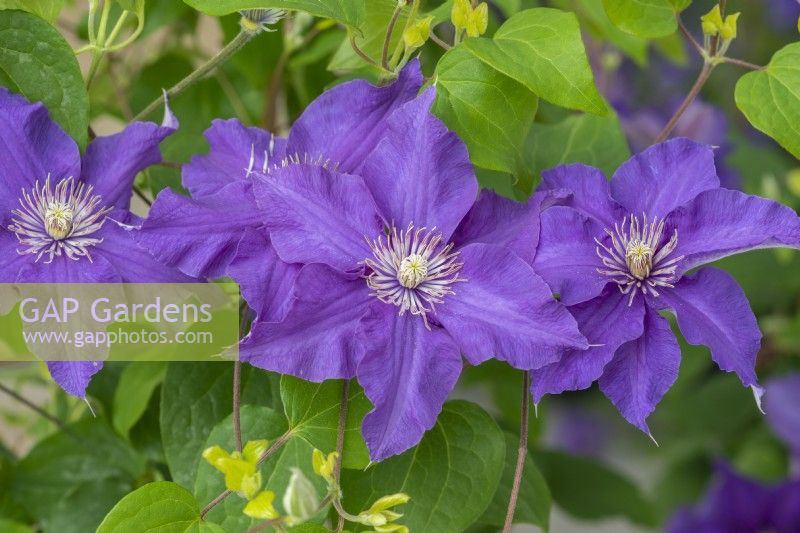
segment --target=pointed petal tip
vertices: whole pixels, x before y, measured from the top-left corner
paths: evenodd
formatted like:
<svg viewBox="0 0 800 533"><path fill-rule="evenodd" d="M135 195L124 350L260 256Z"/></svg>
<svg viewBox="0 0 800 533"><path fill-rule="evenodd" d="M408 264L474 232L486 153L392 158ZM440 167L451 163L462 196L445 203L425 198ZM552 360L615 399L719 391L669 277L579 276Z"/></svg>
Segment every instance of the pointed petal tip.
<svg viewBox="0 0 800 533"><path fill-rule="evenodd" d="M648 431L647 434L648 436L652 441L655 445L655 446L660 448L660 444L658 442L654 437L651 432Z"/></svg>
<svg viewBox="0 0 800 533"><path fill-rule="evenodd" d="M169 96L167 90L163 89L162 88L162 92L164 101L164 115L161 126L175 130L179 128L179 123L177 119L170 109L169 104Z"/></svg>
<svg viewBox="0 0 800 533"><path fill-rule="evenodd" d="M762 405L762 400L765 393L765 389L757 385L751 385L750 388L751 388L758 411L763 415L766 415L765 411Z"/></svg>
<svg viewBox="0 0 800 533"><path fill-rule="evenodd" d="M97 415L87 397L85 395L82 399L86 404L93 418L97 418Z"/></svg>

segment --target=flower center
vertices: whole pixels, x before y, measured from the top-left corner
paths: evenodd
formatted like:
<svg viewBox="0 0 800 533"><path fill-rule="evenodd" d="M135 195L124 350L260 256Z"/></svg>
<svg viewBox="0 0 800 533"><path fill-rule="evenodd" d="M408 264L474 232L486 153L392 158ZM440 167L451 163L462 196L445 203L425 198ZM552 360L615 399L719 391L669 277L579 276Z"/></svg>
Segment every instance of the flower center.
<svg viewBox="0 0 800 533"><path fill-rule="evenodd" d="M407 311L414 315L420 315L430 330L426 314L435 310L435 305L443 303L445 295L454 294L452 284L467 281L458 274L463 266L458 260L460 252L453 252L453 243L443 244L441 234L421 228L415 228L412 223L404 230L399 231L393 225L387 234L378 236L375 240L366 239L373 253L373 257L363 260L369 271L366 275L366 281L374 296L384 302L398 306L400 316Z"/></svg>
<svg viewBox="0 0 800 533"><path fill-rule="evenodd" d="M45 227L48 234L55 240L62 240L70 233L73 227L74 212L69 204L54 201L49 204L45 212Z"/></svg>
<svg viewBox="0 0 800 533"><path fill-rule="evenodd" d="M428 270L428 262L426 258L419 254L413 254L406 257L401 261L397 278L401 285L407 288L414 288L424 281L427 276Z"/></svg>
<svg viewBox="0 0 800 533"><path fill-rule="evenodd" d="M623 294L630 294L629 305L631 305L637 291L657 297L659 293L657 287L673 287L672 282L678 264L684 256L669 258L677 246L678 238L677 228L667 242L662 242L665 222L655 217L648 223L648 216L643 213L641 223L639 217L632 215L624 219L621 224L615 224L613 231L606 227L605 232L611 239L610 246L603 244L599 238L595 238L597 254L606 268L598 268L597 271L608 276L616 283Z"/></svg>
<svg viewBox="0 0 800 533"><path fill-rule="evenodd" d="M100 243L103 239L92 237L102 226L111 207L99 207L103 199L98 195L92 195L93 187L77 182L72 177L62 180L52 188L49 175L42 186L36 182L32 191L23 189L19 200L20 208L12 211L13 217L8 229L15 233L20 243L25 247L18 250L19 254L36 254L36 262L46 255L48 264L54 257L64 255L73 260L77 260L84 256L92 260L89 248Z"/></svg>

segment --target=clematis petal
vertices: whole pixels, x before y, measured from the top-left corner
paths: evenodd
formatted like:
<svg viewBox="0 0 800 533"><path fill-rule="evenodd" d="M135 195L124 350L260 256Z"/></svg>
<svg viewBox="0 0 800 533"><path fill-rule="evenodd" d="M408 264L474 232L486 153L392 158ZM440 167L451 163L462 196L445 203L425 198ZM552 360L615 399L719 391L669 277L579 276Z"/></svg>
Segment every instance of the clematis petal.
<svg viewBox="0 0 800 533"><path fill-rule="evenodd" d="M102 196L104 206L113 206L119 209L129 209L133 182L138 173L148 167L160 162L162 158L159 146L162 141L176 130L177 122L167 106L162 126L149 122L135 122L126 127L122 132L109 136L96 138L88 146L84 155L81 176L84 182L94 187L94 194Z"/></svg>
<svg viewBox="0 0 800 533"><path fill-rule="evenodd" d="M264 174L273 166L280 163L285 157L286 140L279 138L260 128L246 127L237 119L222 120L216 118L204 133L209 145L209 154L194 156L189 163L184 165L182 171L182 182L195 198L212 195L233 181L243 181L249 179L249 171Z"/></svg>
<svg viewBox="0 0 800 533"><path fill-rule="evenodd" d="M437 228L448 241L459 222L473 205L478 191L478 184L471 165L466 145L429 111L436 92L432 87L421 96L399 108L387 121L387 130L385 136L370 155L359 172L364 179L385 219L402 226L412 223L419 227Z"/></svg>
<svg viewBox="0 0 800 533"><path fill-rule="evenodd" d="M240 359L252 365L263 369L290 374L303 379L317 382L329 379L352 378L363 351L363 347L356 337L361 319L368 310L368 304L374 302L363 279L348 277L325 265L311 264L302 268L295 282L292 301L284 319L279 322L264 322L260 320L255 323L250 333L240 345Z"/></svg>
<svg viewBox="0 0 800 533"><path fill-rule="evenodd" d="M581 164L569 164L559 166L542 173L542 184L538 187L541 191L562 189L571 192L571 197L564 201L563 205L571 207L586 216L592 218L604 227L613 227L614 223L618 223L627 213L611 198L609 182L600 170L593 167Z"/></svg>
<svg viewBox="0 0 800 533"><path fill-rule="evenodd" d="M774 201L722 188L700 193L694 200L678 209L668 218L667 227L670 234L675 227L678 232L678 244L673 256L685 256L678 266L677 275L681 274L694 267L731 255L749 250L772 247L785 247L800 248L800 219L793 210Z"/></svg>
<svg viewBox="0 0 800 533"><path fill-rule="evenodd" d="M599 381L600 389L611 401L627 421L646 433L650 434L646 419L677 378L680 362L680 348L667 320L652 309L646 308L643 322L644 332L639 338L622 345L616 352L611 362L607 364Z"/></svg>
<svg viewBox="0 0 800 533"><path fill-rule="evenodd" d="M270 242L265 230L248 228L239 243L236 253L228 269L229 276L239 284L243 297L251 308L256 311L258 320L271 322L282 320L287 310L288 300L300 267L296 264L288 264L280 260Z"/></svg>
<svg viewBox="0 0 800 533"><path fill-rule="evenodd" d="M720 184L714 164L714 154L712 148L684 138L676 138L653 146L630 159L621 165L614 174L611 181L611 196L631 214L639 216L645 213L650 217L663 218L676 208L690 201L703 191L719 188Z"/></svg>
<svg viewBox="0 0 800 533"><path fill-rule="evenodd" d="M35 258L29 255L20 255L17 251L20 244L14 233L10 232L4 226L0 230L0 283L14 283L18 278L20 270L29 262L33 261ZM0 301L0 309L5 309L4 305Z"/></svg>
<svg viewBox="0 0 800 533"><path fill-rule="evenodd" d="M45 106L41 103L31 104L24 98L0 87L0 153L4 154L0 168L0 220L6 227L10 211L18 207L17 201L23 188L30 190L36 181L43 184L49 173L54 180L73 176L77 178L80 173L80 154L76 143L51 119Z"/></svg>
<svg viewBox="0 0 800 533"><path fill-rule="evenodd" d="M136 283L183 283L192 282L197 280L175 268L158 261L140 245L136 241L137 226L121 222L126 220L132 223L137 222L124 216L127 212L116 211L111 213L100 231L96 235L104 241L97 245L95 255L102 257L112 266L123 282ZM114 219L119 217L120 221Z"/></svg>
<svg viewBox="0 0 800 533"><path fill-rule="evenodd" d="M446 398L455 385L462 367L459 349L441 328L427 330L422 319L408 313L398 317L396 307L374 301L364 321L363 332L368 348L357 368L358 381L363 387L366 395L376 408L364 417L363 432L372 461L380 461L409 449L418 443L424 433L433 426Z"/></svg>
<svg viewBox="0 0 800 533"><path fill-rule="evenodd" d="M382 232L383 226L370 193L360 177L340 173L315 165L293 164L283 168L277 169L266 179L255 181L254 188L257 201L263 212L263 217L274 247L282 259L290 263L325 263L343 272L356 270L364 259L372 255L364 237L375 238Z"/></svg>
<svg viewBox="0 0 800 533"><path fill-rule="evenodd" d="M528 370L540 368L558 360L567 348L587 349L588 343L578 329L576 322L563 305L555 301L547 284L536 275L532 268L510 250L498 246L476 243L460 249L460 259L464 265L459 275L467 280L453 286L454 294L446 296L444 302L436 307L436 316L459 347L467 360L476 365L491 358L507 361L516 368Z"/></svg>
<svg viewBox="0 0 800 533"><path fill-rule="evenodd" d="M534 193L525 204L501 196L489 189L485 189L480 192L478 199L459 225L452 239L456 246L461 247L471 243L482 243L498 245L512 250L526 262L532 263L539 240L541 211L566 199L569 193L563 190L551 190Z"/></svg>
<svg viewBox="0 0 800 533"><path fill-rule="evenodd" d="M86 390L93 376L99 372L103 367L103 362L87 361L58 361L56 362L48 362L47 366L51 376L56 383L66 392L71 395L81 399L86 399Z"/></svg>
<svg viewBox="0 0 800 533"><path fill-rule="evenodd" d="M710 267L699 270L695 275L685 277L676 284L674 289L665 289L659 297L651 300L651 305L672 309L683 334L689 344L703 344L710 348L712 357L722 370L736 373L746 387L756 385L755 362L760 345L761 333L745 294L734 278L720 269Z"/></svg>
<svg viewBox="0 0 800 533"><path fill-rule="evenodd" d="M766 385L765 405L766 419L772 430L800 457L800 408L800 372L771 379Z"/></svg>
<svg viewBox="0 0 800 533"><path fill-rule="evenodd" d="M310 104L292 127L286 147L287 155L332 162L341 172L354 173L359 169L364 160L383 136L386 128L386 119L400 106L416 96L422 84L422 76L418 60L413 60L401 71L397 81L388 86L376 87L361 79L341 84L325 92Z"/></svg>
<svg viewBox="0 0 800 533"><path fill-rule="evenodd" d="M101 255L93 254L92 261L82 258L78 260L72 260L63 255L54 257L48 264L46 256L35 262L35 256L29 255L25 256L27 260L24 265L20 268L16 282L21 283L117 283L123 281L120 275L109 261Z"/></svg>
<svg viewBox="0 0 800 533"><path fill-rule="evenodd" d="M574 316L580 330L592 345L586 350L568 350L560 360L533 372L531 390L534 402L538 403L544 395L586 389L603 374L603 370L622 344L639 338L643 332L644 307L642 298L636 298L629 306L627 295L623 295L615 286L608 286L601 295L592 300L569 307L568 311Z"/></svg>
<svg viewBox="0 0 800 533"><path fill-rule="evenodd" d="M595 239L605 235L602 227L592 219L569 207L553 206L541 214L541 231L539 243L533 265L534 269L548 284L554 292L559 293L561 302L568 306L592 299L600 294L611 278L598 272L598 268L605 268L597 255Z"/></svg>
<svg viewBox="0 0 800 533"><path fill-rule="evenodd" d="M199 199L190 199L166 189L161 191L150 209L149 216L135 236L138 243L162 262L195 277L214 278L225 275L228 265L235 254L237 245L246 228L259 225L263 217L255 205L251 185L243 181L237 181L228 184L216 193L207 195Z"/></svg>

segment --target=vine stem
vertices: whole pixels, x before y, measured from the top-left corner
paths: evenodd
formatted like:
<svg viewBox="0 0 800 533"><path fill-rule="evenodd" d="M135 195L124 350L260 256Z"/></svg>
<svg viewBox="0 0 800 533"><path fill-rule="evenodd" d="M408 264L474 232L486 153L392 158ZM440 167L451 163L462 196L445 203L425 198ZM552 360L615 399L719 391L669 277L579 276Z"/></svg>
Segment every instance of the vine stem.
<svg viewBox="0 0 800 533"><path fill-rule="evenodd" d="M175 85L166 91L168 97L178 94L198 81L214 70L219 65L225 62L251 40L256 33L243 30L223 48L215 55ZM137 121L144 119L159 107L164 100L163 97L154 100L138 114L132 120Z"/></svg>
<svg viewBox="0 0 800 533"><path fill-rule="evenodd" d="M705 62L694 84L685 98L670 119L667 124L659 134L653 143L657 144L667 139L688 107L693 102L708 79L714 67L713 63Z"/></svg>
<svg viewBox="0 0 800 533"><path fill-rule="evenodd" d="M381 63L382 67L387 70L389 69L389 50L392 37L396 23L402 10L402 5L399 1L396 5L388 25L386 32L382 50Z"/></svg>
<svg viewBox="0 0 800 533"><path fill-rule="evenodd" d="M503 530L503 533L510 533L518 499L523 471L528 448L527 442L528 438L529 410L530 396L531 375L529 371L523 372L523 380L521 408L520 431L517 461L515 470L513 483L508 505L506 517Z"/></svg>
<svg viewBox="0 0 800 533"><path fill-rule="evenodd" d="M42 408L30 401L4 385L0 384L0 391L1 391L10 397L28 407L44 418L51 422L60 429L68 433L69 431L64 422L49 413Z"/></svg>
<svg viewBox="0 0 800 533"><path fill-rule="evenodd" d="M452 46L436 35L434 31L432 30L431 29L429 36L432 41L439 46L445 50L448 50L452 48Z"/></svg>
<svg viewBox="0 0 800 533"><path fill-rule="evenodd" d="M257 465L261 465L287 443L293 434L291 429L290 429L273 442L271 446L262 454L257 463ZM230 490L225 490L215 498L202 510L200 516L202 520L213 508L227 498L233 492Z"/></svg>
<svg viewBox="0 0 800 533"><path fill-rule="evenodd" d="M333 473L336 486L340 486L340 478L342 462L342 458L344 443L344 438L348 408L349 396L349 388L350 384L349 380L345 380L343 384L342 397L340 407L337 431L336 447L337 457ZM340 512L338 520L337 526L333 533L339 533L343 530L345 522L345 518Z"/></svg>
<svg viewBox="0 0 800 533"><path fill-rule="evenodd" d="M738 66L752 70L764 70L766 67L759 65L754 64L743 60L727 57L721 58L721 62Z"/></svg>

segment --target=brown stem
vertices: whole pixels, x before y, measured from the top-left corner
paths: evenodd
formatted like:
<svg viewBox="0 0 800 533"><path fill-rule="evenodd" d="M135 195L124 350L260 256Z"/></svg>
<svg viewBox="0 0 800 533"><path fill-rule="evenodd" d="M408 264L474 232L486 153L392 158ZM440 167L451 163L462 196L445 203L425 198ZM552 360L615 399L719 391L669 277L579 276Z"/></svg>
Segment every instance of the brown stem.
<svg viewBox="0 0 800 533"><path fill-rule="evenodd" d="M340 486L340 479L344 441L344 436L346 428L346 422L348 409L349 395L349 380L345 380L343 384L342 397L340 407L337 431L336 447L337 457L334 467L334 478L337 486ZM343 530L345 522L344 516L340 514L338 520L337 526L333 533L339 533Z"/></svg>
<svg viewBox="0 0 800 533"><path fill-rule="evenodd" d="M766 67L759 65L754 64L746 61L728 57L724 57L720 59L724 63L735 65L752 70L764 70Z"/></svg>
<svg viewBox="0 0 800 533"><path fill-rule="evenodd" d="M717 55L719 49L720 41L720 37L719 33L711 38L709 54L713 57ZM726 0L719 0L720 15L724 20L726 5Z"/></svg>
<svg viewBox="0 0 800 533"><path fill-rule="evenodd" d="M691 34L682 21L681 16L676 14L677 22L681 32L692 45L695 49L701 56L704 54L704 50L702 46L696 40Z"/></svg>
<svg viewBox="0 0 800 533"><path fill-rule="evenodd" d="M654 142L656 144L662 142L667 139L685 111L698 95L713 69L714 65L710 63L705 63L702 68L700 73L689 93L680 105L667 124L659 134Z"/></svg>
<svg viewBox="0 0 800 533"><path fill-rule="evenodd" d="M389 70L389 49L394 29L402 9L402 4L398 2L395 7L394 11L388 25L382 49L381 64L384 69Z"/></svg>
<svg viewBox="0 0 800 533"><path fill-rule="evenodd" d="M237 451L242 452L243 447L242 443L241 424L241 410L240 406L241 402L241 361L238 360L234 362L233 385L233 429L235 438L235 442Z"/></svg>
<svg viewBox="0 0 800 533"><path fill-rule="evenodd" d="M363 59L370 64L379 67L381 66L362 50L357 44L355 40L355 36L351 34L350 38L350 42L351 46L357 55Z"/></svg>
<svg viewBox="0 0 800 533"><path fill-rule="evenodd" d="M446 50L448 50L452 48L452 46L450 45L442 39L437 36L433 30L431 30L429 35L431 40L436 44L442 48Z"/></svg>
<svg viewBox="0 0 800 533"><path fill-rule="evenodd" d="M506 517L503 532L510 533L518 499L525 462L527 455L527 448L529 413L531 374L527 370L523 375L520 430L518 453L513 483L508 505Z"/></svg>
<svg viewBox="0 0 800 533"><path fill-rule="evenodd" d="M292 436L292 431L289 430L275 440L271 446L262 454L257 463L257 465L261 465L283 446L285 445ZM230 495L233 492L229 490L225 490L213 500L201 511L201 519L212 509Z"/></svg>
<svg viewBox="0 0 800 533"><path fill-rule="evenodd" d="M70 431L63 422L43 409L4 385L0 384L0 391L31 409L41 416L54 424L60 429L66 432Z"/></svg>
<svg viewBox="0 0 800 533"><path fill-rule="evenodd" d="M133 186L133 191L136 195L138 197L148 206L152 206L152 200L150 200L138 186L134 185Z"/></svg>
<svg viewBox="0 0 800 533"><path fill-rule="evenodd" d="M276 124L275 123L277 114L276 109L279 90L282 84L284 72L286 66L288 62L289 57L287 53L283 53L279 58L266 89L264 110L262 118L262 122L266 130L271 132L275 131Z"/></svg>

